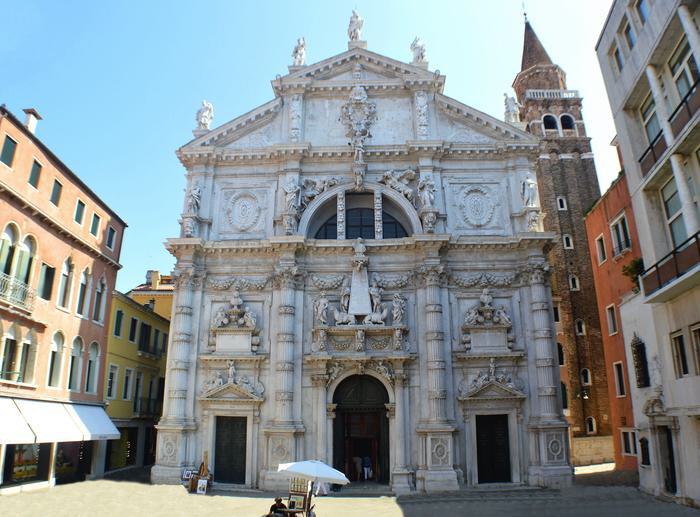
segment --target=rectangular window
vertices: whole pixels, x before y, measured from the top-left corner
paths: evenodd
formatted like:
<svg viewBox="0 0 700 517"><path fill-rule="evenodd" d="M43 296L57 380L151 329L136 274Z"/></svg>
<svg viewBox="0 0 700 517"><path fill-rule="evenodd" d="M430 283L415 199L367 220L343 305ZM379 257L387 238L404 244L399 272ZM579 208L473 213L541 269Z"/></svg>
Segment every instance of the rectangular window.
<svg viewBox="0 0 700 517"><path fill-rule="evenodd" d="M125 368L124 377L124 382L122 396L122 400L130 400L131 396L131 381L133 374L133 370L129 368Z"/></svg>
<svg viewBox="0 0 700 517"><path fill-rule="evenodd" d="M147 324L142 322L140 327L138 347L140 351L146 352L150 352L151 330L151 326Z"/></svg>
<svg viewBox="0 0 700 517"><path fill-rule="evenodd" d="M626 390L624 378L624 371L622 362L613 362L613 368L615 377L615 381L616 391L618 397L622 397L626 396Z"/></svg>
<svg viewBox="0 0 700 517"><path fill-rule="evenodd" d="M75 210L74 217L75 222L82 225L84 215L85 205L81 200L78 200L76 204Z"/></svg>
<svg viewBox="0 0 700 517"><path fill-rule="evenodd" d="M609 335L613 335L618 333L616 318L615 307L614 305L609 305L611 306L606 307L607 322L608 326L608 331Z"/></svg>
<svg viewBox="0 0 700 517"><path fill-rule="evenodd" d="M671 337L674 363L675 370L677 379L690 375L689 363L683 335L681 333Z"/></svg>
<svg viewBox="0 0 700 517"><path fill-rule="evenodd" d="M81 278L81 281L79 285L77 304L76 310L77 314L84 315L85 309L85 303L87 292L87 285L86 280Z"/></svg>
<svg viewBox="0 0 700 517"><path fill-rule="evenodd" d="M160 330L158 329L154 329L153 341L153 345L152 349L155 354L158 354L159 350Z"/></svg>
<svg viewBox="0 0 700 517"><path fill-rule="evenodd" d="M624 455L637 456L636 431L625 431L621 431L622 449L622 454Z"/></svg>
<svg viewBox="0 0 700 517"><path fill-rule="evenodd" d="M694 353L695 357L696 371L700 375L700 327L691 328L691 337L692 335Z"/></svg>
<svg viewBox="0 0 700 517"><path fill-rule="evenodd" d="M622 55L619 48L616 46L612 49L611 53L617 67L618 72L621 72L624 66L624 61Z"/></svg>
<svg viewBox="0 0 700 517"><path fill-rule="evenodd" d="M129 334L129 338L128 338L130 342L135 342L137 329L138 321L137 319L132 317L130 323Z"/></svg>
<svg viewBox="0 0 700 517"><path fill-rule="evenodd" d="M3 353L3 358L1 367L0 378L8 380L13 380L16 373L16 357L17 343L15 339L6 338Z"/></svg>
<svg viewBox="0 0 700 517"><path fill-rule="evenodd" d="M613 256L619 256L622 252L631 248L631 241L625 216L623 215L610 225L613 245Z"/></svg>
<svg viewBox="0 0 700 517"><path fill-rule="evenodd" d="M167 333L163 333L162 337L161 350L161 356L165 356L167 352L168 335Z"/></svg>
<svg viewBox="0 0 700 517"><path fill-rule="evenodd" d="M53 184L50 202L56 206L59 204L62 190L62 185L58 180L54 180L54 184Z"/></svg>
<svg viewBox="0 0 700 517"><path fill-rule="evenodd" d="M90 231L90 233L97 238L99 229L101 219L98 215L94 213L92 219Z"/></svg>
<svg viewBox="0 0 700 517"><path fill-rule="evenodd" d="M55 273L55 268L48 265L42 262L40 273L39 284L37 289L39 297L45 300L50 300L52 295L52 290L54 281Z"/></svg>
<svg viewBox="0 0 700 517"><path fill-rule="evenodd" d="M107 235L106 246L113 251L114 247L116 234L116 230L112 227L110 226L108 229Z"/></svg>
<svg viewBox="0 0 700 517"><path fill-rule="evenodd" d="M637 12L639 16L640 20L643 26L645 24L648 18L649 14L649 4L648 0L638 0L635 6Z"/></svg>
<svg viewBox="0 0 700 517"><path fill-rule="evenodd" d="M34 160L32 166L29 177L28 182L32 187L37 188L39 183L42 167L36 160Z"/></svg>
<svg viewBox="0 0 700 517"><path fill-rule="evenodd" d="M123 318L124 314L123 311L119 309L120 310L116 310L115 315L115 319L114 328L113 332L115 337L121 337Z"/></svg>
<svg viewBox="0 0 700 517"><path fill-rule="evenodd" d="M118 378L118 367L115 365L110 365L108 374L107 385L107 399L114 399L116 395L117 386Z"/></svg>
<svg viewBox="0 0 700 517"><path fill-rule="evenodd" d="M636 35L633 30L629 22L627 22L624 27L622 32L629 48L631 50L633 49L636 43Z"/></svg>
<svg viewBox="0 0 700 517"><path fill-rule="evenodd" d="M661 127L659 123L656 111L655 102L651 93L650 92L640 108L640 112L647 139L651 145L661 133Z"/></svg>
<svg viewBox="0 0 700 517"><path fill-rule="evenodd" d="M48 385L52 387L56 387L59 385L61 353L56 350L52 350L50 354L49 365L49 374Z"/></svg>
<svg viewBox="0 0 700 517"><path fill-rule="evenodd" d="M12 167L13 162L17 145L17 144L13 139L6 135L3 145L2 150L0 154L0 161L9 167Z"/></svg>
<svg viewBox="0 0 700 517"><path fill-rule="evenodd" d="M596 240L596 248L597 252L598 264L605 262L607 258L604 240L604 238L601 234Z"/></svg>
<svg viewBox="0 0 700 517"><path fill-rule="evenodd" d="M668 64L676 86L680 100L685 98L700 77L695 59L691 52L686 38L684 37L671 57Z"/></svg>
<svg viewBox="0 0 700 517"><path fill-rule="evenodd" d="M674 248L679 245L687 239L687 233L681 209L681 204L674 178L672 178L661 188L661 194L667 223Z"/></svg>
<svg viewBox="0 0 700 517"><path fill-rule="evenodd" d="M556 323L560 322L560 318L559 307L558 305L554 305L553 308L554 318L554 322Z"/></svg>

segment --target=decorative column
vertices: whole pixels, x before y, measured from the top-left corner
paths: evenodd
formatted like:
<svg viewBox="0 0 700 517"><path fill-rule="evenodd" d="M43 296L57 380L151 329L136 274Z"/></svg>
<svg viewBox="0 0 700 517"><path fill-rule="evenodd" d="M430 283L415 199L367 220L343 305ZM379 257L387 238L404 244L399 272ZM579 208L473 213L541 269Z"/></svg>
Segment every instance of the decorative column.
<svg viewBox="0 0 700 517"><path fill-rule="evenodd" d="M422 480L422 488L426 491L434 491L455 490L459 488L456 472L453 467L453 433L456 427L447 419L446 402L447 394L445 369L443 320L440 283L445 269L438 259L430 257L420 271L425 281L425 307L426 321L425 344L427 360L428 421L416 430L422 435L426 457L427 470L420 473Z"/></svg>
<svg viewBox="0 0 700 517"><path fill-rule="evenodd" d="M695 58L696 62L700 59L700 32L695 24L693 17L688 8L687 5L680 5L677 11L678 17L682 25L686 35L691 51Z"/></svg>
<svg viewBox="0 0 700 517"><path fill-rule="evenodd" d="M325 374L314 374L311 378L316 396L315 418L316 448L314 458L327 463L326 450L327 452L327 385L329 376Z"/></svg>
<svg viewBox="0 0 700 517"><path fill-rule="evenodd" d="M375 235L375 239L383 239L383 209L382 194L381 190L376 190L374 193L374 215Z"/></svg>
<svg viewBox="0 0 700 517"><path fill-rule="evenodd" d="M185 465L187 460L187 432L195 428L191 415L187 414L186 402L189 388L188 382L192 342L192 318L194 290L201 285L202 280L191 268L177 272L175 309L171 325L173 329L168 353L166 393L164 403L163 416L156 427L158 431L157 462L152 471L151 478L153 483L180 483L181 467Z"/></svg>
<svg viewBox="0 0 700 517"><path fill-rule="evenodd" d="M681 205L681 209L688 236L695 235L700 229L700 219L687 180L687 175L684 169L684 162L686 157L679 153L674 153L670 158L674 179L676 184Z"/></svg>
<svg viewBox="0 0 700 517"><path fill-rule="evenodd" d="M337 240L343 240L346 238L345 211L345 191L342 191L337 194Z"/></svg>
<svg viewBox="0 0 700 517"><path fill-rule="evenodd" d="M657 69L654 65L648 64L645 70L647 78L654 101L657 113L657 117L660 123L667 146L671 145L674 139L672 129L670 123L668 122L669 114L666 109L666 106L663 97L662 88L659 82Z"/></svg>
<svg viewBox="0 0 700 517"><path fill-rule="evenodd" d="M561 412L557 399L558 391L555 385L555 375L554 344L550 325L549 308L551 300L551 293L545 279L550 269L542 257L530 263L526 271L530 286L532 325L532 333L534 340L537 394L538 407L531 406L531 419L529 427L534 439L534 450L530 457L529 476L530 484L557 488L571 485L571 470L567 455L566 438L568 425Z"/></svg>
<svg viewBox="0 0 700 517"><path fill-rule="evenodd" d="M411 473L406 466L406 449L409 443L409 428L406 424L406 413L407 401L405 392L405 388L408 382L407 374L400 372L396 372L394 380L395 402L393 423L395 444L394 445L395 456L392 477L392 491L397 494L410 492L412 488L411 485Z"/></svg>

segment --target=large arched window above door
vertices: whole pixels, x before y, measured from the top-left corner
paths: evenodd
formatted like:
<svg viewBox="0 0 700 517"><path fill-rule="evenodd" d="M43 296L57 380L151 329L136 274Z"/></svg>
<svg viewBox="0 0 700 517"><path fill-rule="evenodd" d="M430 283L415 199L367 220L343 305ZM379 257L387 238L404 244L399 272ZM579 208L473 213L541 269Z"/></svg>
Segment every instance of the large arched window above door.
<svg viewBox="0 0 700 517"><path fill-rule="evenodd" d="M360 237L364 239L375 239L375 231L374 210L369 208L354 208L346 211L346 239L355 239ZM407 237L407 233L404 227L391 215L383 210L382 217L383 238L386 239ZM323 223L316 233L315 239L337 239L337 214L334 214Z"/></svg>

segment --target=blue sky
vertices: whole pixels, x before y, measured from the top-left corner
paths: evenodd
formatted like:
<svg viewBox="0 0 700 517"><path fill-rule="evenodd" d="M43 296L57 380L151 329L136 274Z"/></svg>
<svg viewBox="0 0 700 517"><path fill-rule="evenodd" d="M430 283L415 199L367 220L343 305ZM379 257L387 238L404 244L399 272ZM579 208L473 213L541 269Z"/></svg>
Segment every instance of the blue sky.
<svg viewBox="0 0 700 517"><path fill-rule="evenodd" d="M197 1L15 1L0 0L3 16L0 51L0 101L20 117L22 108L35 107L43 117L36 134L128 223L117 286L123 292L142 282L147 269L171 270L173 261L162 245L166 238L177 235L185 178L174 151L190 139L196 111L203 98L215 104L215 127L273 98L269 80L287 71L296 37L306 37L308 64L347 50L346 26L352 9L356 7L365 20L363 36L370 50L404 61L410 61L409 45L417 34L425 41L431 69L447 75L445 94L501 119L503 115L503 92L509 91L520 64L523 32L521 0L421 1ZM569 89L578 89L584 98L584 118L593 143L601 190L605 190L620 168L610 142L615 133L594 49L610 4L609 0L527 0L526 5L530 21L552 59L566 70Z"/></svg>

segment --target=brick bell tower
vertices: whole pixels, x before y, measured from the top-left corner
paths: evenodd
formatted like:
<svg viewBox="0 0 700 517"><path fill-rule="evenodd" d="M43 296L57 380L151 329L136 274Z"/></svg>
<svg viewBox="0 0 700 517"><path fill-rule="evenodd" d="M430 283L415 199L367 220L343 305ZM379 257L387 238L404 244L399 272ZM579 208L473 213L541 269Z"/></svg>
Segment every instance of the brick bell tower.
<svg viewBox="0 0 700 517"><path fill-rule="evenodd" d="M552 286L555 314L561 378L568 402L565 406L573 440L572 460L575 464L613 458L606 371L591 263L583 217L601 195L594 162L582 115L582 100L577 91L567 89L565 72L552 61L526 18L521 70L516 76L513 85L520 106L520 119L527 131L542 138L538 168L538 183L545 230L555 232L559 237L548 256L552 269ZM599 458L589 458L591 449L600 447L611 452L599 454Z"/></svg>

